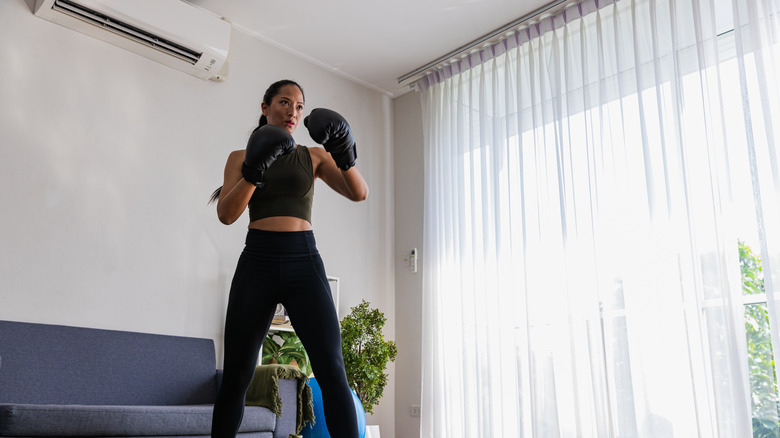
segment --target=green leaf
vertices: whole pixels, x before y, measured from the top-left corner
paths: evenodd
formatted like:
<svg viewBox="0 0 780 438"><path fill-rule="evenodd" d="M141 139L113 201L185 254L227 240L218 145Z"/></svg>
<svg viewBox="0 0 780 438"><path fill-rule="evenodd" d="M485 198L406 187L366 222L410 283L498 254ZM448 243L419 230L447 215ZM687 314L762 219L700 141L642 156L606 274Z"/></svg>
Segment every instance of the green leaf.
<svg viewBox="0 0 780 438"><path fill-rule="evenodd" d="M271 363L271 359L275 359L278 363L289 365L294 359L298 366L306 375L310 375L312 372L308 356L298 336L293 332L278 332L268 334L265 339L263 345L262 363L265 364ZM281 339L281 345L275 338Z"/></svg>
<svg viewBox="0 0 780 438"><path fill-rule="evenodd" d="M386 322L386 318L382 312L377 309L370 309L370 303L363 300L360 305L351 308L351 312L342 319L341 326L342 349L348 380L363 404L366 413L373 413L373 409L383 394L383 390L387 383L387 376L384 372L389 361L395 361L397 350L395 343L391 341L385 341L382 334L382 328Z"/></svg>

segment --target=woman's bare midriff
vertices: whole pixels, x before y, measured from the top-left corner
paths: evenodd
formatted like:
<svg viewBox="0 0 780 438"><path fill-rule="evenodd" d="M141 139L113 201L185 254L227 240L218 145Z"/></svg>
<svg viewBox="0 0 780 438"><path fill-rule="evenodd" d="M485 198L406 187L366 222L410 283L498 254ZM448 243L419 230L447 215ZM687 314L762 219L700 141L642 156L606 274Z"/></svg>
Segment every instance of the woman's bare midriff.
<svg viewBox="0 0 780 438"><path fill-rule="evenodd" d="M285 232L304 231L312 230L312 228L310 223L304 219L295 217L283 216L276 216L259 219L250 223L248 228L269 231Z"/></svg>

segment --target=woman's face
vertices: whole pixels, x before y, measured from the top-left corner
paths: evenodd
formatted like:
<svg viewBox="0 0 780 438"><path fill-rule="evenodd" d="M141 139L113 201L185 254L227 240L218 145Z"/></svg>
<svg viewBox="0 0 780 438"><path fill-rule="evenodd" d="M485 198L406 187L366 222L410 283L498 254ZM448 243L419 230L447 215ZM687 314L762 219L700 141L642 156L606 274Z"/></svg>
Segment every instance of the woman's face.
<svg viewBox="0 0 780 438"><path fill-rule="evenodd" d="M299 123L302 120L304 107L303 94L297 86L291 84L281 87L279 93L272 98L270 105L263 102L261 105L262 112L266 117L269 124L283 127L291 134L296 130Z"/></svg>

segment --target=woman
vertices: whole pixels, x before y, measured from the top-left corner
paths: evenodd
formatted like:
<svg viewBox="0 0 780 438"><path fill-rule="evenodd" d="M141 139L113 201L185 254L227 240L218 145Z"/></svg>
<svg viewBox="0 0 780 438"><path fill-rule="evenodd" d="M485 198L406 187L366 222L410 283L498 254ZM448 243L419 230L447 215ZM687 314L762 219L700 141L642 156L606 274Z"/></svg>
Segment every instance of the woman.
<svg viewBox="0 0 780 438"><path fill-rule="evenodd" d="M322 392L326 422L332 438L358 437L357 422L352 396L347 381L341 349L340 328L323 264L316 247L311 224L311 210L315 178L320 178L331 188L352 201L364 201L368 194L367 184L355 166L355 145L349 126L341 116L327 109L316 109L303 119L304 97L302 88L294 81L282 80L271 85L264 95L259 125L251 135L245 150L232 151L225 166L223 186L214 193L219 220L225 224L233 224L249 206L250 222L246 242L232 282L226 318L224 341L225 349L223 381L214 407L212 437L235 437L243 416L245 395L254 373L258 355L274 314L277 303L283 304L308 354ZM309 148L296 144L291 136L303 120L312 137L326 148Z"/></svg>

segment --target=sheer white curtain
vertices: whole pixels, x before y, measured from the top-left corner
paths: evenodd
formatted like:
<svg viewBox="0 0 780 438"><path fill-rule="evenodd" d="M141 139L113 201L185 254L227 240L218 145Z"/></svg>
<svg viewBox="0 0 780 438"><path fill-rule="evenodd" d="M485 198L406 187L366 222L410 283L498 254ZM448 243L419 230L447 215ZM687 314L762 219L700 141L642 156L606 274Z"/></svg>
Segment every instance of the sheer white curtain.
<svg viewBox="0 0 780 438"><path fill-rule="evenodd" d="M751 437L751 403L737 240L746 240L762 255L774 345L778 346L780 283L780 178L774 131L780 124L778 0L586 1L425 78L420 83L425 132L425 183L422 436L447 438L576 437Z"/></svg>

